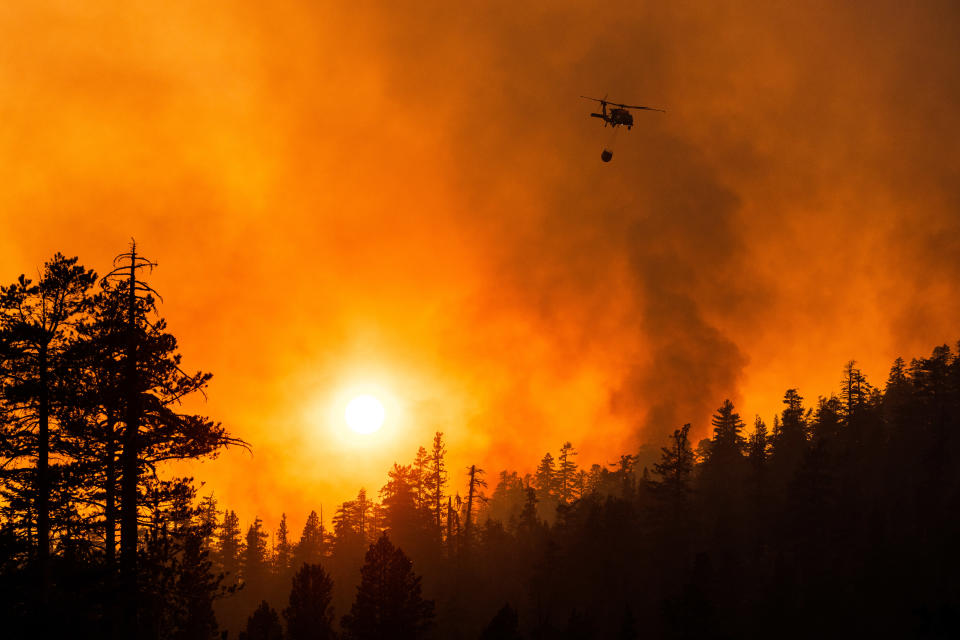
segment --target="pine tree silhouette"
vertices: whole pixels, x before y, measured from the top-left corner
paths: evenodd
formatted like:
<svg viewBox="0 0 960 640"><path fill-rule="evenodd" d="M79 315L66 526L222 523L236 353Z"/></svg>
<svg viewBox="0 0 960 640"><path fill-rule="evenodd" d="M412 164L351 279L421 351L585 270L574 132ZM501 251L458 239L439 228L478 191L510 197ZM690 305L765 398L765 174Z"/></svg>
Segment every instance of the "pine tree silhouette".
<svg viewBox="0 0 960 640"><path fill-rule="evenodd" d="M488 507L489 517L515 528L526 497L522 481L516 472L501 471L497 484L491 497Z"/></svg>
<svg viewBox="0 0 960 640"><path fill-rule="evenodd" d="M274 545L273 568L275 575L281 578L285 578L292 567L293 550L293 546L290 541L286 513L282 513L280 523L276 533L276 540Z"/></svg>
<svg viewBox="0 0 960 640"><path fill-rule="evenodd" d="M333 627L333 613L331 606L333 583L329 576L319 564L303 564L293 577L288 606L282 613L287 625L287 640L330 640L336 637Z"/></svg>
<svg viewBox="0 0 960 640"><path fill-rule="evenodd" d="M240 536L241 535L239 518L233 510L224 510L224 517L219 530L219 540L215 557L219 570L226 574L227 584L236 584L240 576L241 562L243 547Z"/></svg>
<svg viewBox="0 0 960 640"><path fill-rule="evenodd" d="M299 541L296 545L293 554L293 560L296 567L305 564L315 564L319 562L322 556L324 549L323 530L321 521L316 511L312 509L306 520Z"/></svg>
<svg viewBox="0 0 960 640"><path fill-rule="evenodd" d="M414 574L411 562L401 550L394 547L386 535L382 535L368 550L361 572L361 580L353 606L342 622L346 640L374 640L388 638L399 640L414 640L424 637L434 615L434 602L424 600L421 596L420 578Z"/></svg>
<svg viewBox="0 0 960 640"><path fill-rule="evenodd" d="M557 460L558 464L555 475L555 487L560 504L565 504L571 501L577 497L577 467L576 463L573 459L577 454L570 442L565 442L562 446Z"/></svg>
<svg viewBox="0 0 960 640"><path fill-rule="evenodd" d="M428 483L428 478L430 459L425 447L419 447L414 461L411 468L411 483L413 487L416 507L419 510L429 509Z"/></svg>
<svg viewBox="0 0 960 640"><path fill-rule="evenodd" d="M275 610L265 601L263 600L247 621L245 632L241 634L241 640L283 640L283 630L278 616Z"/></svg>
<svg viewBox="0 0 960 640"><path fill-rule="evenodd" d="M62 368L60 360L75 337L77 319L91 305L89 290L95 279L95 274L79 265L77 258L68 258L58 253L44 267L36 284L22 275L14 284L0 288L0 365L7 414L4 418L20 426L12 433L16 441L7 446L19 460L30 460L21 469L33 468L33 474L17 473L16 481L25 488L19 491L31 504L36 529L35 548L41 583L41 604L45 605L50 590L51 504L52 481L51 464L51 447L58 425L51 425L51 411L57 403L57 389L67 382L57 374ZM41 610L38 621L42 630L47 621Z"/></svg>
<svg viewBox="0 0 960 640"><path fill-rule="evenodd" d="M795 389L788 389L784 396L783 402L785 406L779 421L775 423L772 446L771 463L771 470L780 490L784 490L790 479L801 464L807 444L807 425L806 414L802 405L803 399Z"/></svg>
<svg viewBox="0 0 960 640"><path fill-rule="evenodd" d="M432 450L429 456L429 472L427 476L426 491L429 496L436 528L438 532L442 530L442 526L445 507L443 503L445 495L446 474L445 457L446 451L442 432L436 432L433 442Z"/></svg>
<svg viewBox="0 0 960 640"><path fill-rule="evenodd" d="M655 473L659 475L661 479L652 481L652 485L655 493L667 506L672 513L677 514L686 506L690 489L690 478L693 470L694 458L688 436L691 424L685 424L681 429L675 430L671 438L671 446L662 448L662 460L654 465Z"/></svg>

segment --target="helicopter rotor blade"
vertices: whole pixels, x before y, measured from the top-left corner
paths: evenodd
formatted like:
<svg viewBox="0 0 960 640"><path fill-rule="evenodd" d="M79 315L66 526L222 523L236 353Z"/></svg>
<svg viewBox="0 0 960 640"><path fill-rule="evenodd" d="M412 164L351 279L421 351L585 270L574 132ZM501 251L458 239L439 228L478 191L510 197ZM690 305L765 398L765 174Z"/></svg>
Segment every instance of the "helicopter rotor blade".
<svg viewBox="0 0 960 640"><path fill-rule="evenodd" d="M662 109L636 105L628 105L620 103L615 103L610 101L605 98L601 99L581 95L580 97L616 107L631 109L648 110L666 113L666 110Z"/></svg>
<svg viewBox="0 0 960 640"><path fill-rule="evenodd" d="M655 108L643 106L632 105L628 105L616 103L609 103L609 104L621 107L631 109L648 110L662 112L667 112L663 109Z"/></svg>

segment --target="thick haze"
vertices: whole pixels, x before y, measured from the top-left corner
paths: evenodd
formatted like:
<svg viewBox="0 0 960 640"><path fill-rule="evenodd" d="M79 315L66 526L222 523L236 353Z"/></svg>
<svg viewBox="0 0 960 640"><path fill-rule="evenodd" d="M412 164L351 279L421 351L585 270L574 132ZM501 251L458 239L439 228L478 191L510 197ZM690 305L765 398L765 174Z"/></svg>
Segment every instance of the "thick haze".
<svg viewBox="0 0 960 640"><path fill-rule="evenodd" d="M583 463L607 462L690 421L700 438L712 411L730 396L744 415L771 418L785 389L796 386L809 401L836 388L844 362L855 357L878 385L897 354L908 358L960 337L960 16L955 2L880 2L460 3L166 2L69 3L32 0L0 5L0 273L7 282L60 250L103 272L132 236L160 266L153 279L188 365L215 373L205 411L254 445L254 456L235 451L191 470L230 508L274 522L283 508L300 524L307 509L349 498L361 484L376 492L393 460L407 462L437 428L446 432L455 476L474 460L493 473L506 466L528 470L544 452L572 439ZM357 388L377 392L389 406L385 432L365 443L344 434L337 417L344 398ZM580 93L665 108L669 113L637 112L633 130L618 132L611 164L600 163L599 150L611 138Z"/></svg>

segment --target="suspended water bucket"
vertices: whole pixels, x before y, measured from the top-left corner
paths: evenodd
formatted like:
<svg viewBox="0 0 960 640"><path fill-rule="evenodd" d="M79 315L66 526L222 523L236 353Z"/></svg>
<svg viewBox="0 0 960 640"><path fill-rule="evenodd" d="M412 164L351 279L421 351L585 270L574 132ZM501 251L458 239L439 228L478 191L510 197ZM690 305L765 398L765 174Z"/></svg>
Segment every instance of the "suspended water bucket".
<svg viewBox="0 0 960 640"><path fill-rule="evenodd" d="M601 160L606 163L611 161L616 143L619 127L611 127L605 143L602 148Z"/></svg>

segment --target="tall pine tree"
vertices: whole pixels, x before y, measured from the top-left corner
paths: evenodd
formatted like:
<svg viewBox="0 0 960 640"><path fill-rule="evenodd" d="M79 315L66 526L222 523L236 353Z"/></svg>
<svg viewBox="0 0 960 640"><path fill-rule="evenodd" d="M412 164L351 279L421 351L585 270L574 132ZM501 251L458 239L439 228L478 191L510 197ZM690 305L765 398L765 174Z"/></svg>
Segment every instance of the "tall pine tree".
<svg viewBox="0 0 960 640"><path fill-rule="evenodd" d="M288 606L282 613L287 625L287 640L333 640L336 636L333 627L333 613L331 606L333 583L330 577L319 564L303 564L293 577Z"/></svg>
<svg viewBox="0 0 960 640"><path fill-rule="evenodd" d="M383 638L391 638L397 640L415 640L425 637L434 615L434 602L424 600L421 595L420 577L414 574L411 562L401 550L395 547L384 534L368 550L361 572L361 580L353 606L342 622L346 640L379 640Z"/></svg>

